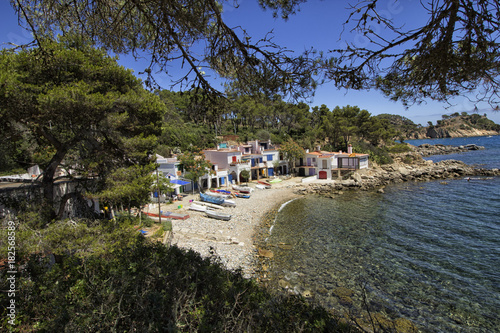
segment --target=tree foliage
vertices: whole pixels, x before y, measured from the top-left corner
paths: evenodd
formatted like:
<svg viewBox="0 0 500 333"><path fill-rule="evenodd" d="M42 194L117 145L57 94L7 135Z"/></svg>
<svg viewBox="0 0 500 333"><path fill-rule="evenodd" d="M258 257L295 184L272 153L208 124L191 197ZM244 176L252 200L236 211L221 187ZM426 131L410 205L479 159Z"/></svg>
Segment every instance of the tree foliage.
<svg viewBox="0 0 500 333"><path fill-rule="evenodd" d="M146 56L150 61L150 66L143 71L150 75L146 83L153 87L155 83L152 73L159 71L168 73L172 62L178 61L179 65L185 65L184 76L175 79L174 84L189 88L198 87L209 93L218 93L205 78L207 68L215 71L220 77L233 82L243 91L252 92L262 91L271 94L281 92L285 94L298 95L308 93L313 82L310 69L314 64L307 52L299 56L294 56L285 48L275 44L269 35L255 42L243 29L227 27L222 16L222 2L215 0L188 1L184 0L168 1L157 0L151 1L128 1L106 0L94 1L18 0L12 3L19 16L38 37L50 33L76 31L85 35L108 50L120 54L132 54L137 57ZM289 13L293 11L295 1L285 5L279 2L263 1L260 5L268 7L284 8L284 12Z"/></svg>
<svg viewBox="0 0 500 333"><path fill-rule="evenodd" d="M454 96L476 92L476 101L487 101L493 106L498 106L499 88L499 70L500 4L496 1L480 1L434 0L421 3L427 15L427 21L414 28L396 24L392 19L384 15L378 0L358 1L351 6L349 18L345 24L345 28L366 38L369 46L364 47L348 44L346 48L333 50L335 60L328 63L327 76L340 86L356 89L364 89L376 87L393 100L402 101L405 106L430 98L442 101L447 101Z"/></svg>
<svg viewBox="0 0 500 333"><path fill-rule="evenodd" d="M304 149L299 145L291 139L288 140L288 141L280 145L279 151L285 161L292 165L291 167L293 171L295 168L295 161L300 158L304 157L305 153Z"/></svg>
<svg viewBox="0 0 500 333"><path fill-rule="evenodd" d="M58 42L47 39L41 41L40 47L19 51L3 50L0 56L0 112L2 117L1 136L16 136L29 138L35 152L43 152L39 161L43 170L42 185L49 219L54 217L53 204L54 200L53 187L59 169L65 169L69 177L73 175L101 180L115 168L137 164L144 165L148 164L156 142L156 135L160 134L164 105L157 97L143 89L139 80L131 72L118 65L114 59L75 36L67 36Z"/></svg>
<svg viewBox="0 0 500 333"><path fill-rule="evenodd" d="M183 170L188 173L187 177L191 179L199 188L199 179L208 173L212 173L212 164L206 160L204 155L200 153L186 152L179 157L181 165L180 165Z"/></svg>
<svg viewBox="0 0 500 333"><path fill-rule="evenodd" d="M154 86L153 73L157 71L169 73L169 67L175 60L184 66L185 73L173 81L185 88L199 87L208 93L217 93L206 77L206 70L212 70L231 84L233 89L250 94L261 93L271 96L279 92L282 96L300 97L310 95L316 86L326 80L333 81L337 87L356 89L378 88L391 99L401 101L407 106L425 99L448 100L456 95L478 92L477 101L485 100L494 106L498 106L499 72L499 22L500 4L496 1L434 0L422 3L424 20L418 26L400 25L385 15L378 0L353 0L347 10L348 18L344 25L344 30L363 36L368 42L367 47L349 43L343 48L331 48L329 57L321 50L307 50L297 55L287 50L286 45L278 45L272 41L272 33L256 41L241 27L230 28L223 20L222 9L224 4L238 6L238 2L210 0L188 1L135 0L131 1L104 0L96 1L17 0L12 2L20 18L38 39L47 34L72 31L82 32L98 44L115 53L147 57L151 64L143 71L149 74L148 84ZM274 16L286 19L291 15L300 15L300 5L307 0L259 0L260 7L272 10Z"/></svg>

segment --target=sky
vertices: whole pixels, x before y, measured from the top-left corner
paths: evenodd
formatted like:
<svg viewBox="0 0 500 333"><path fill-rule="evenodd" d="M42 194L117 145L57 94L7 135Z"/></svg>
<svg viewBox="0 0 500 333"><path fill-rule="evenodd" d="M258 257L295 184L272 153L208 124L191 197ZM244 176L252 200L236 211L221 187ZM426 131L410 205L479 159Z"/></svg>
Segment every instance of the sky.
<svg viewBox="0 0 500 333"><path fill-rule="evenodd" d="M344 47L347 40L357 46L367 45L363 36L346 32L341 35L344 22L348 19L347 1L333 0L310 0L300 6L300 11L285 21L279 18L273 18L271 10L263 11L258 5L258 0L238 0L239 7L234 7L231 0L224 7L223 19L229 27L241 27L255 40L262 38L269 32L273 31L273 42L299 53L310 48L325 50ZM315 95L309 102L310 107L325 105L330 109L350 105L369 111L373 115L385 113L402 115L418 124L426 126L428 121L437 122L444 113L448 115L457 112L473 113L474 105L465 97L458 97L452 100L452 105L443 102L429 101L405 109L401 103L391 101L380 92L375 90L367 91L339 90L332 84L325 84L317 89ZM379 0L378 9L385 17L393 19L397 24L412 27L426 22L427 18L418 0ZM19 44L28 42L33 38L18 25L17 16L7 0L1 0L0 5L0 44L10 43ZM137 61L129 56L120 55L119 63L125 67L133 69L135 74L140 77L139 73L149 66L147 60ZM496 123L500 125L500 112L492 111L488 105L479 105L478 113L485 114ZM170 89L172 79L165 75L157 74L156 79L164 89ZM176 79L181 72L172 67L170 74ZM213 82L217 82L213 76Z"/></svg>

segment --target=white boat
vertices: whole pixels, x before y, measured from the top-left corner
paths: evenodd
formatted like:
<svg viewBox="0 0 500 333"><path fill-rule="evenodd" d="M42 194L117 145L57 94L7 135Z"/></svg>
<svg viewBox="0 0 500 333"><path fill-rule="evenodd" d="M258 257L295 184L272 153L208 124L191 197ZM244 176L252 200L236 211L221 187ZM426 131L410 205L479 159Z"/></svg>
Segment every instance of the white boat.
<svg viewBox="0 0 500 333"><path fill-rule="evenodd" d="M216 204L212 204L207 202L194 200L193 203L194 203L198 205L206 206L213 209L224 209L224 207L220 205Z"/></svg>
<svg viewBox="0 0 500 333"><path fill-rule="evenodd" d="M189 208L190 210L201 211L199 212L204 212L206 211L208 207L203 205L195 204L197 203L192 203Z"/></svg>
<svg viewBox="0 0 500 333"><path fill-rule="evenodd" d="M222 205L225 206L236 206L236 202L233 200L231 200L225 199Z"/></svg>
<svg viewBox="0 0 500 333"><path fill-rule="evenodd" d="M237 191L244 193L250 193L254 190L252 188L247 186L247 187L244 186L232 185L232 188Z"/></svg>
<svg viewBox="0 0 500 333"><path fill-rule="evenodd" d="M232 195L230 194L223 193L211 191L204 193L210 196L226 199L232 198Z"/></svg>
<svg viewBox="0 0 500 333"><path fill-rule="evenodd" d="M205 212L208 217L214 218L227 221L230 220L232 215L227 213L225 213L218 211L207 210L206 212Z"/></svg>
<svg viewBox="0 0 500 333"><path fill-rule="evenodd" d="M255 187L259 189L268 189L271 187L266 185L261 184L257 184Z"/></svg>

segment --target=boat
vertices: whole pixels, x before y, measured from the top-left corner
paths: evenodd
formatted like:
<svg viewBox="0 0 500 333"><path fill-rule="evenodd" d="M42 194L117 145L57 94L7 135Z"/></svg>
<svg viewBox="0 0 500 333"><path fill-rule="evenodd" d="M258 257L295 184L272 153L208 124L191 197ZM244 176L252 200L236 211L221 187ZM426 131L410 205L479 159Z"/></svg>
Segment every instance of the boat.
<svg viewBox="0 0 500 333"><path fill-rule="evenodd" d="M225 199L220 197L215 196L204 193L200 193L200 199L203 201L216 204L221 205L223 204Z"/></svg>
<svg viewBox="0 0 500 333"><path fill-rule="evenodd" d="M193 200L193 204L194 202L195 204L205 206L209 208L216 209L224 209L224 207L220 205L202 201Z"/></svg>
<svg viewBox="0 0 500 333"><path fill-rule="evenodd" d="M276 178L270 181L268 182L272 184L274 183L277 183L282 182L282 179L278 178Z"/></svg>
<svg viewBox="0 0 500 333"><path fill-rule="evenodd" d="M250 194L246 193L234 193L234 195L238 198L250 198Z"/></svg>
<svg viewBox="0 0 500 333"><path fill-rule="evenodd" d="M212 190L212 192L216 192L226 194L231 194L231 191L219 189L215 190Z"/></svg>
<svg viewBox="0 0 500 333"><path fill-rule="evenodd" d="M236 202L233 200L225 199L222 205L227 206L236 206Z"/></svg>
<svg viewBox="0 0 500 333"><path fill-rule="evenodd" d="M247 186L248 187L236 185L232 185L232 187L233 189L242 193L251 193L252 189L253 190L252 188Z"/></svg>
<svg viewBox="0 0 500 333"><path fill-rule="evenodd" d="M230 194L222 193L211 190L210 191L210 192L204 194L210 195L216 197L227 199L232 198L232 195Z"/></svg>
<svg viewBox="0 0 500 333"><path fill-rule="evenodd" d="M146 215L151 218L159 218L160 216L159 214L148 212L141 212L145 215ZM164 218L170 218L170 216L171 212L167 212L163 213L162 211L161 217Z"/></svg>
<svg viewBox="0 0 500 333"><path fill-rule="evenodd" d="M204 212L206 211L208 207L207 206L194 203L191 203L191 204L189 208L190 210L201 211L199 212Z"/></svg>
<svg viewBox="0 0 500 333"><path fill-rule="evenodd" d="M262 181L258 181L258 183L263 185L271 187L270 186L272 185L268 182Z"/></svg>
<svg viewBox="0 0 500 333"><path fill-rule="evenodd" d="M271 187L271 186L260 184L256 184L256 188L261 189L270 189Z"/></svg>
<svg viewBox="0 0 500 333"><path fill-rule="evenodd" d="M232 215L227 213L225 213L218 211L207 210L206 212L205 212L207 216L213 218L227 221L230 220Z"/></svg>

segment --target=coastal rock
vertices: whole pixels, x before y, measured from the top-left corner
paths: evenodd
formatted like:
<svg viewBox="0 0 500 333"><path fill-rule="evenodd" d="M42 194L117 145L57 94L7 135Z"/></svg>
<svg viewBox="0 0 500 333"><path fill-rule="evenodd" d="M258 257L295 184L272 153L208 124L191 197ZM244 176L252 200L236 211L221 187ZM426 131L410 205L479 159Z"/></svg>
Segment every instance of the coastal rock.
<svg viewBox="0 0 500 333"><path fill-rule="evenodd" d="M272 257L273 259L274 255L272 251L264 249L258 249L258 252L259 256L271 259Z"/></svg>

